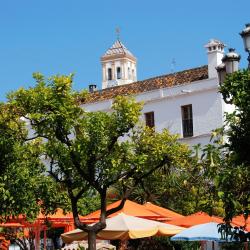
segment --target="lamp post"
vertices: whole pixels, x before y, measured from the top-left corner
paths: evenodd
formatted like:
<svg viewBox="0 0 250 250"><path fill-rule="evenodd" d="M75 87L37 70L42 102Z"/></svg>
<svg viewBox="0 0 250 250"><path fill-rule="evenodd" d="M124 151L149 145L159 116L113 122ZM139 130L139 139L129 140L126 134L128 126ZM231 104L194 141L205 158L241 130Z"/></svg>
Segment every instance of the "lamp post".
<svg viewBox="0 0 250 250"><path fill-rule="evenodd" d="M246 27L240 34L242 38L244 43L245 51L248 52L248 69L250 69L250 23L249 23L245 25L247 26Z"/></svg>
<svg viewBox="0 0 250 250"><path fill-rule="evenodd" d="M235 51L235 49L230 48L228 53L222 58L222 64L221 64L217 67L216 68L218 75L219 79L219 83L222 84L224 82L226 74L229 74L234 72L238 70L239 62L241 57ZM248 63L248 68L250 71L250 23L248 23L244 29L240 32L240 34L243 40L245 50L248 54L248 59L247 57Z"/></svg>

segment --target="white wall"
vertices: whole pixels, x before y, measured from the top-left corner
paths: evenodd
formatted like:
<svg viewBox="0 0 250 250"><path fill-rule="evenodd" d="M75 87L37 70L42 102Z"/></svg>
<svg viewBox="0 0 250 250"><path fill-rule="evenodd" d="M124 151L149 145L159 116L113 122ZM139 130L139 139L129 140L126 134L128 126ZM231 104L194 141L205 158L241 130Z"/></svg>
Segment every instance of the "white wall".
<svg viewBox="0 0 250 250"><path fill-rule="evenodd" d="M223 124L223 114L225 107L221 96L218 92L218 80L214 78L168 88L154 90L149 92L146 92L136 95L136 100L145 102L144 103L143 113L153 111L155 116L155 125L156 131L160 131L165 128L169 129L171 133L180 134L182 138L182 125L181 106L185 105L192 104L193 118L193 128L194 136L189 138L183 138L182 141L191 145L199 143L203 145L209 143L210 135L213 129L221 127ZM100 110L107 111L111 109L112 104L112 100L107 100L99 102L86 104L82 105L82 107L89 111L95 111ZM142 115L142 119L144 119L144 115Z"/></svg>
<svg viewBox="0 0 250 250"><path fill-rule="evenodd" d="M143 112L155 111L155 121L156 129L159 131L164 128L168 128L173 133L182 134L182 127L181 106L192 104L193 118L194 136L198 136L205 133L209 133L214 128L222 125L222 112L220 100L220 96L214 91L207 91L203 93L186 94L188 95L172 97L174 98L163 98L156 101L153 101L145 104Z"/></svg>
<svg viewBox="0 0 250 250"><path fill-rule="evenodd" d="M165 128L169 129L171 133L179 134L182 138L182 125L181 106L192 104L193 118L193 130L194 134L192 138L184 138L182 141L192 145L197 143L206 144L209 142L211 130L223 126L223 112L221 95L217 91L217 84L212 85L217 81L203 81L203 88L198 83L194 83L183 86L177 87L174 92L172 88L172 93L165 93L166 97L164 99L164 90L161 98L146 102L144 107L143 112L147 112L154 111L155 117L155 126L157 131L160 131ZM192 92L182 94L180 93L183 88ZM153 93L147 95L152 97ZM167 92L171 92L170 88Z"/></svg>

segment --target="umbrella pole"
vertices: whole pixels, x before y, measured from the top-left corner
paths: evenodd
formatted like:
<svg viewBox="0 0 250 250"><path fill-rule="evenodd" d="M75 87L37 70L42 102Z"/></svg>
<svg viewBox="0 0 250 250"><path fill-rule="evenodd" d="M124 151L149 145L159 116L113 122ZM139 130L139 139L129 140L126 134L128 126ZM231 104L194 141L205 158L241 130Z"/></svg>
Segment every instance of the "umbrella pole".
<svg viewBox="0 0 250 250"><path fill-rule="evenodd" d="M46 250L47 248L47 238L46 231L46 227L44 227L44 249Z"/></svg>
<svg viewBox="0 0 250 250"><path fill-rule="evenodd" d="M214 242L213 240L212 242L212 250L214 250L215 249Z"/></svg>
<svg viewBox="0 0 250 250"><path fill-rule="evenodd" d="M248 250L248 242L244 242L244 249L247 250Z"/></svg>
<svg viewBox="0 0 250 250"><path fill-rule="evenodd" d="M40 224L38 223L35 227L35 250L40 250Z"/></svg>
<svg viewBox="0 0 250 250"><path fill-rule="evenodd" d="M200 242L201 248L201 250L205 250L205 242L203 241Z"/></svg>
<svg viewBox="0 0 250 250"><path fill-rule="evenodd" d="M126 250L127 248L127 241L125 240L121 240L121 241L120 245L119 250Z"/></svg>

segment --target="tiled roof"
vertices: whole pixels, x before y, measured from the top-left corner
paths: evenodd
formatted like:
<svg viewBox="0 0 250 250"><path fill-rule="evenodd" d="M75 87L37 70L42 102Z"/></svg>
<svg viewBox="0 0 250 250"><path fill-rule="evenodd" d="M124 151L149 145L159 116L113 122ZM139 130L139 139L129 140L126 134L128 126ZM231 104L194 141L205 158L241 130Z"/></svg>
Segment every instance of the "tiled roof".
<svg viewBox="0 0 250 250"><path fill-rule="evenodd" d="M102 57L102 58L107 56L120 55L128 55L134 57L132 53L124 46L120 40L117 40L112 46L112 47L108 49Z"/></svg>
<svg viewBox="0 0 250 250"><path fill-rule="evenodd" d="M200 80L207 79L208 77L208 69L207 65L205 66L199 67L187 70L166 75L159 76L141 81L134 82L134 83L117 86L93 92L88 96L87 100L82 101L82 103L90 103L104 100L111 99L119 95L133 95L157 89L165 88L175 86L192 82Z"/></svg>

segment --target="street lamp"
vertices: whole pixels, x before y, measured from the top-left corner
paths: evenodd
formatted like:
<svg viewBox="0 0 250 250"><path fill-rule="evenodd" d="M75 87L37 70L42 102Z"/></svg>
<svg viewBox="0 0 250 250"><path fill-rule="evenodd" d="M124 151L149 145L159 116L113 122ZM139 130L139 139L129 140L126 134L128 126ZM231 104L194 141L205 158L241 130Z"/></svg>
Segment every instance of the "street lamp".
<svg viewBox="0 0 250 250"><path fill-rule="evenodd" d="M248 69L250 69L250 23L249 23L245 25L247 26L246 27L240 34L242 38L244 43L245 51L248 52L249 56L248 54Z"/></svg>
<svg viewBox="0 0 250 250"><path fill-rule="evenodd" d="M235 51L235 49L230 48L228 53L222 58L222 64L221 64L217 67L216 68L218 75L220 84L224 82L226 74L228 74L238 71L239 62L241 57ZM248 23L245 28L240 33L244 43L245 50L248 54L248 59L247 57L248 63L248 68L250 71L250 23Z"/></svg>

